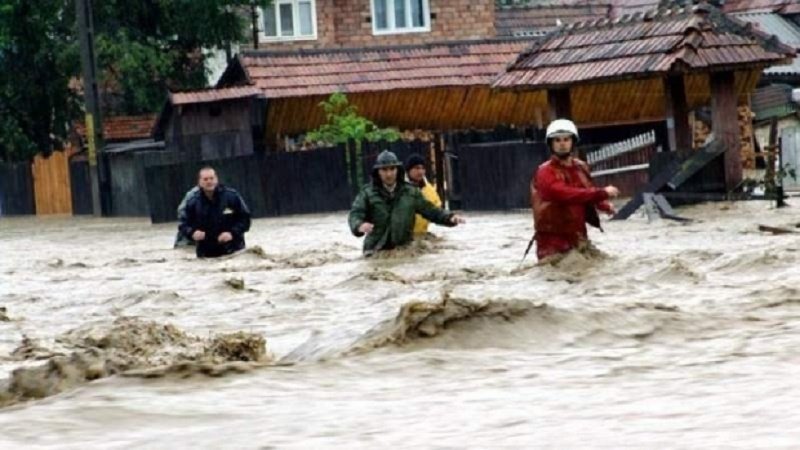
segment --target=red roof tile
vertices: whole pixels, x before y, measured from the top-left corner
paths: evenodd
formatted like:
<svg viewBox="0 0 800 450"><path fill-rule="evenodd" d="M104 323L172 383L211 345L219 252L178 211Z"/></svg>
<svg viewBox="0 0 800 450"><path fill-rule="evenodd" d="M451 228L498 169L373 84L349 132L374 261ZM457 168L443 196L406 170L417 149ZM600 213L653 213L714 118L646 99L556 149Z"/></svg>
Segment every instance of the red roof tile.
<svg viewBox="0 0 800 450"><path fill-rule="evenodd" d="M771 12L777 12L785 7L797 4L797 0L727 0L723 7L724 11L729 13L734 12L738 12L760 10L767 10Z"/></svg>
<svg viewBox="0 0 800 450"><path fill-rule="evenodd" d="M591 4L576 4L572 3L560 4L536 5L515 4L498 6L495 11L495 28L498 36L523 36L540 35L553 30L562 24L600 19L605 18L610 18L611 10L611 5L598 2Z"/></svg>
<svg viewBox="0 0 800 450"><path fill-rule="evenodd" d="M629 14L646 13L657 9L661 0L610 0L613 4L613 13L615 18L624 15Z"/></svg>
<svg viewBox="0 0 800 450"><path fill-rule="evenodd" d="M781 14L791 15L796 14L800 14L800 3L789 3L777 12Z"/></svg>
<svg viewBox="0 0 800 450"><path fill-rule="evenodd" d="M237 86L230 87L178 92L171 92L169 95L169 100L171 104L177 106L187 104L207 103L226 100L232 100L256 96L261 94L261 90L253 86Z"/></svg>
<svg viewBox="0 0 800 450"><path fill-rule="evenodd" d="M780 43L766 40L764 36L729 18L715 8L704 6L687 10L655 12L647 15L625 16L611 23L599 22L572 24L543 38L526 51L495 80L494 87L509 87L544 88L596 80L665 73L678 66L690 71L702 71L717 67L768 65L784 60L794 54L792 49Z"/></svg>
<svg viewBox="0 0 800 450"><path fill-rule="evenodd" d="M243 53L238 59L238 63L245 73L249 82L260 89L267 98L279 98L329 94L339 91L348 93L436 87L488 85L499 72L530 44L530 40L507 39L391 47L283 52L252 51Z"/></svg>
<svg viewBox="0 0 800 450"><path fill-rule="evenodd" d="M103 119L104 139L109 142L116 141L125 141L149 138L156 120L156 115L143 115L141 116L125 116L107 117ZM81 121L74 122L74 130L81 138L85 138L86 132L85 122Z"/></svg>

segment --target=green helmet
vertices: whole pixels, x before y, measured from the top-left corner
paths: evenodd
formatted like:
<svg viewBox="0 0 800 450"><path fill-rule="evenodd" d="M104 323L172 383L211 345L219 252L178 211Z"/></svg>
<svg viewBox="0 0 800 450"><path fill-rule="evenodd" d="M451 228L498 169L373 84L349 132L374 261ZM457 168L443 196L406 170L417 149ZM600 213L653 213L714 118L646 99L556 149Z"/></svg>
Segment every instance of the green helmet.
<svg viewBox="0 0 800 450"><path fill-rule="evenodd" d="M401 162L393 152L385 150L379 154L373 167L374 171L381 168L394 167L402 167L403 164Z"/></svg>

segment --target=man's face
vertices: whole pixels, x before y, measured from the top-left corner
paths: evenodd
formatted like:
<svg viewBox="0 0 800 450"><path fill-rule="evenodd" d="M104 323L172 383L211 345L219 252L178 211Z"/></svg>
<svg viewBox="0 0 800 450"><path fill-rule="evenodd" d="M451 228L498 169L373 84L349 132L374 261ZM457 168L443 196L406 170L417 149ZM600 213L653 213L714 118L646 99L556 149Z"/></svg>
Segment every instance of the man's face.
<svg viewBox="0 0 800 450"><path fill-rule="evenodd" d="M389 186L395 185L397 180L397 167L386 167L379 169L379 175L383 184Z"/></svg>
<svg viewBox="0 0 800 450"><path fill-rule="evenodd" d="M573 145L573 138L570 136L557 136L551 139L553 151L557 156L564 158L568 157L571 154Z"/></svg>
<svg viewBox="0 0 800 450"><path fill-rule="evenodd" d="M208 192L213 192L218 184L218 179L216 174L213 169L207 169L203 170L199 173L198 184L203 191Z"/></svg>
<svg viewBox="0 0 800 450"><path fill-rule="evenodd" d="M418 165L409 169L408 175L410 180L418 183L422 182L426 174L426 170L424 165Z"/></svg>

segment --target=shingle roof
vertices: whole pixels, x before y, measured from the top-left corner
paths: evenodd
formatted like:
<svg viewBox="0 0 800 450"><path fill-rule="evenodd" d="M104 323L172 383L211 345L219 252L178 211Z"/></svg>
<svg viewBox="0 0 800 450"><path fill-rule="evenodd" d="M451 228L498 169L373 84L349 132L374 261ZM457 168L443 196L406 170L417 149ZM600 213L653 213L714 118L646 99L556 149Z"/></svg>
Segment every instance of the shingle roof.
<svg viewBox="0 0 800 450"><path fill-rule="evenodd" d="M126 116L106 117L103 121L103 136L106 141L125 141L149 138L156 120L156 115L150 113L149 115L133 116ZM74 124L74 130L81 138L85 138L86 134L85 122L77 120Z"/></svg>
<svg viewBox="0 0 800 450"><path fill-rule="evenodd" d="M800 3L789 3L778 11L778 12L782 14L789 15L800 14Z"/></svg>
<svg viewBox="0 0 800 450"><path fill-rule="evenodd" d="M729 18L713 7L704 5L684 10L663 10L646 15L626 16L610 21L606 20L569 25L543 38L522 54L494 83L495 87L547 88L597 80L652 76L680 69L690 72L758 65L767 66L794 56L793 49L753 31L742 24Z"/></svg>
<svg viewBox="0 0 800 450"><path fill-rule="evenodd" d="M560 4L537 5L523 4L497 5L495 12L495 28L498 36L535 36L542 35L555 29L562 24L606 18L610 17L611 5L596 2L591 4Z"/></svg>
<svg viewBox="0 0 800 450"><path fill-rule="evenodd" d="M725 12L731 13L738 12L762 10L766 11L777 12L787 7L792 8L792 6L797 4L797 0L727 0L723 7Z"/></svg>
<svg viewBox="0 0 800 450"><path fill-rule="evenodd" d="M228 72L243 72L250 84L259 88L267 98L280 98L330 94L338 91L346 93L373 92L401 89L487 85L532 41L508 38L488 40L371 48L318 50L286 52L254 51L245 52L237 58L236 67L229 67Z"/></svg>
<svg viewBox="0 0 800 450"><path fill-rule="evenodd" d="M226 100L231 100L257 96L261 94L261 90L253 86L234 86L232 87L218 88L177 92L170 92L169 97L169 102L175 106L187 104L207 103Z"/></svg>
<svg viewBox="0 0 800 450"><path fill-rule="evenodd" d="M753 93L751 103L752 110L755 114L756 121L761 121L770 119L774 117L784 117L790 114L795 114L798 110L798 105L792 101L792 87L788 85L775 84L756 89Z"/></svg>
<svg viewBox="0 0 800 450"><path fill-rule="evenodd" d="M631 14L646 13L654 10L658 8L660 0L613 0L615 11L617 15Z"/></svg>
<svg viewBox="0 0 800 450"><path fill-rule="evenodd" d="M737 18L752 23L760 30L765 33L776 36L781 42L790 46L796 49L800 49L800 27L788 20L775 13L763 12L758 13L745 13L733 15ZM794 58L791 64L770 67L763 72L770 75L800 74L800 56Z"/></svg>

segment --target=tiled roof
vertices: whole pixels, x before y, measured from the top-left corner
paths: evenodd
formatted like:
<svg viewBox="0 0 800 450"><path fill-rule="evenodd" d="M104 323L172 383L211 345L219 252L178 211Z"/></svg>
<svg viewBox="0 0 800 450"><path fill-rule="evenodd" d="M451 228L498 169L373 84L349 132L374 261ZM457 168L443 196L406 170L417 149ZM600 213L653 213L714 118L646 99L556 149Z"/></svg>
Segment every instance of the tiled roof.
<svg viewBox="0 0 800 450"><path fill-rule="evenodd" d="M726 68L764 66L784 61L795 53L792 49L749 29L743 24L729 18L713 7L705 5L683 10L663 10L646 15L626 16L611 21L605 20L569 25L543 38L522 54L494 83L495 87L547 88L597 80L604 80L651 76L679 69L689 72L706 71L715 68Z"/></svg>
<svg viewBox="0 0 800 450"><path fill-rule="evenodd" d="M798 4L797 0L727 0L723 7L725 12L731 13L738 12L762 10L766 11L777 12L787 7L791 9Z"/></svg>
<svg viewBox="0 0 800 450"><path fill-rule="evenodd" d="M515 4L498 6L495 11L495 28L498 36L535 36L544 34L555 29L562 24L606 18L610 17L611 5L597 2L590 4L539 5L521 4Z"/></svg>
<svg viewBox="0 0 800 450"><path fill-rule="evenodd" d="M766 120L775 117L782 117L796 112L798 108L791 98L792 88L788 85L781 85L777 84L756 89L753 94L751 104L752 110L756 115L755 119L758 121Z"/></svg>
<svg viewBox="0 0 800 450"><path fill-rule="evenodd" d="M796 2L798 3L790 3L785 6L778 11L779 13L787 15L791 15L800 14L800 2Z"/></svg>
<svg viewBox="0 0 800 450"><path fill-rule="evenodd" d="M105 117L103 120L104 139L109 142L116 141L125 141L149 138L156 120L156 115L143 115L141 116L127 116ZM77 120L74 124L74 130L81 138L85 138L86 134L85 122Z"/></svg>
<svg viewBox="0 0 800 450"><path fill-rule="evenodd" d="M775 13L762 12L760 13L749 13L735 14L734 17L754 24L756 28L765 33L776 36L781 42L790 46L796 49L800 49L800 26L797 25ZM763 72L770 75L800 74L800 56L794 58L791 64L770 67Z"/></svg>
<svg viewBox="0 0 800 450"><path fill-rule="evenodd" d="M261 90L253 86L233 86L235 87L216 88L191 91L173 92L169 93L169 100L171 104L177 106L187 104L207 103L226 100L238 99L257 96L261 94Z"/></svg>
<svg viewBox="0 0 800 450"><path fill-rule="evenodd" d="M613 0L615 17L627 14L647 13L658 8L660 0Z"/></svg>
<svg viewBox="0 0 800 450"><path fill-rule="evenodd" d="M228 71L243 72L248 82L262 90L267 98L280 98L330 94L338 91L346 93L388 91L386 90L485 85L490 84L494 77L525 48L530 45L531 40L509 39L488 40L371 48L321 50L286 52L252 51L241 54L237 59L238 67L229 67Z"/></svg>

